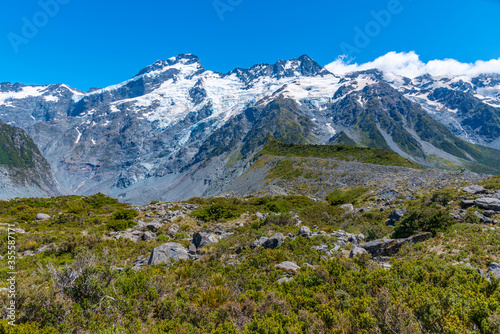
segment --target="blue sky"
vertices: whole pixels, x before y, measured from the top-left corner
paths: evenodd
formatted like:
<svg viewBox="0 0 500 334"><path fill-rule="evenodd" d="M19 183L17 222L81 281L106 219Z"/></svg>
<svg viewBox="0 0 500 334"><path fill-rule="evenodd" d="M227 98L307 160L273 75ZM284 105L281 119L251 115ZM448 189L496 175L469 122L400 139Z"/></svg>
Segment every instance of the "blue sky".
<svg viewBox="0 0 500 334"><path fill-rule="evenodd" d="M41 4L60 1L59 9L49 6L48 16L38 0L23 0L5 3L0 15L0 82L19 82L30 84L65 83L83 90L93 87L103 87L128 79L144 67L159 59L166 59L180 53L193 53L200 57L206 69L226 72L238 66L247 67L260 62L273 63L280 59L288 59L307 54L324 66L333 61L349 46L357 48L352 54L358 63L368 62L390 51L405 52L414 51L425 61L436 59L453 58L463 62L500 58L500 26L497 21L500 14L500 0L455 1L403 0L372 0L335 1L329 0L274 0L185 0L179 1L161 0L123 1L72 0L41 0ZM373 13L388 13L390 9L394 12L377 23ZM356 28L366 33L367 27L371 36L356 40ZM37 31L22 28L34 23Z"/></svg>

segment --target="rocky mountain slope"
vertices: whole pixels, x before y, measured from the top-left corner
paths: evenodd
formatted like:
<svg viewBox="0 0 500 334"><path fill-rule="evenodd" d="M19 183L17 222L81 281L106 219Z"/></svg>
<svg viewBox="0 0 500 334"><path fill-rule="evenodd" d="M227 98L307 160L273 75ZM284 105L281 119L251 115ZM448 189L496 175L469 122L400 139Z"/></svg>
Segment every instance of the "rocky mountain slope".
<svg viewBox="0 0 500 334"><path fill-rule="evenodd" d="M45 159L34 143L24 130L7 125L0 121L0 199L4 199L18 197L44 197L58 195L57 185L52 173L50 165Z"/></svg>
<svg viewBox="0 0 500 334"><path fill-rule="evenodd" d="M471 79L423 77L412 79L385 74L377 70L357 72L340 76L330 72L306 56L270 65L259 64L247 69L238 68L226 74L205 70L195 55L180 55L147 67L129 80L113 86L84 93L64 85L38 86L2 84L0 94L0 119L26 129L50 163L62 190L67 193L90 194L101 192L132 202L147 202L153 199L174 200L203 195L213 183L235 180L248 169L254 156L263 146L268 135L288 143L330 144L335 143L365 146L390 150L421 165L460 170L466 168L476 172L499 173L500 155L498 150L500 102L497 75L485 74Z"/></svg>

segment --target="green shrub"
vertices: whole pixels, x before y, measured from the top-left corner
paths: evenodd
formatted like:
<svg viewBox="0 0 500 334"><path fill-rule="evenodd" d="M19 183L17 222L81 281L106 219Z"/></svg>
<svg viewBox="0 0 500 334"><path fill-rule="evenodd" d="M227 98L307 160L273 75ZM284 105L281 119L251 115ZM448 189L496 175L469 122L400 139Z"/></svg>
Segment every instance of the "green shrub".
<svg viewBox="0 0 500 334"><path fill-rule="evenodd" d="M457 194L456 190L448 189L443 190L437 191L433 193L430 199L432 203L438 203L444 206L448 205L448 203L456 199L457 198Z"/></svg>
<svg viewBox="0 0 500 334"><path fill-rule="evenodd" d="M137 225L138 224L134 221L126 220L111 220L106 224L106 228L109 230L119 231L123 231L133 227Z"/></svg>
<svg viewBox="0 0 500 334"><path fill-rule="evenodd" d="M297 223L295 219L293 219L291 214L289 213L283 213L285 214L275 215L268 215L264 220L261 225L267 225L271 224L281 226L293 226Z"/></svg>
<svg viewBox="0 0 500 334"><path fill-rule="evenodd" d="M447 211L438 209L433 207L424 207L410 210L396 225L393 232L393 238L405 238L420 232L431 232L434 236L438 232L445 230L454 223L454 221Z"/></svg>
<svg viewBox="0 0 500 334"><path fill-rule="evenodd" d="M159 235L157 239L158 242L164 243L169 241L170 239L170 237L166 235Z"/></svg>
<svg viewBox="0 0 500 334"><path fill-rule="evenodd" d="M101 208L106 205L110 205L119 204L118 200L107 196L100 193L94 195L83 198L85 199L82 200L93 208Z"/></svg>
<svg viewBox="0 0 500 334"><path fill-rule="evenodd" d="M114 220L130 220L138 216L139 215L138 212L132 209L122 209L114 212L113 213L111 217Z"/></svg>
<svg viewBox="0 0 500 334"><path fill-rule="evenodd" d="M236 205L227 203L215 203L206 208L197 210L191 213L191 215L202 220L207 222L212 221L217 221L221 219L229 219L227 220L238 218L241 214L240 209Z"/></svg>
<svg viewBox="0 0 500 334"><path fill-rule="evenodd" d="M266 209L270 211L271 212L279 213L284 212L286 212L286 208L284 204L282 203L277 202L273 201L266 204Z"/></svg>

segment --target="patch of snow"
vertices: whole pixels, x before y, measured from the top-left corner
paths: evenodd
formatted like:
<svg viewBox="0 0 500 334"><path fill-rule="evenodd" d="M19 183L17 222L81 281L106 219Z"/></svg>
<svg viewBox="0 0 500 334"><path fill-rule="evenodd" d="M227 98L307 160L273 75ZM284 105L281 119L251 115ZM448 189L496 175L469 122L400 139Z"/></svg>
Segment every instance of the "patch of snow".
<svg viewBox="0 0 500 334"><path fill-rule="evenodd" d="M78 144L81 138L82 134L79 130L77 126L75 129L77 132L78 133L77 136L75 143L74 143L75 145Z"/></svg>

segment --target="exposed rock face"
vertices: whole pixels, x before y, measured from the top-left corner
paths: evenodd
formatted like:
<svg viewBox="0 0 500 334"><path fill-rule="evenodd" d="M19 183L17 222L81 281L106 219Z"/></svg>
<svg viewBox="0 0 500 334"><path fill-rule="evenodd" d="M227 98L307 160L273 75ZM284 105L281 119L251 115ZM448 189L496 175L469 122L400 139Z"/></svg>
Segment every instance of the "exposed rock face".
<svg viewBox="0 0 500 334"><path fill-rule="evenodd" d="M174 260L189 260L189 255L187 251L181 244L175 243L166 243L154 248L149 258L148 265L154 265L164 263L170 263Z"/></svg>
<svg viewBox="0 0 500 334"><path fill-rule="evenodd" d="M410 243L412 244L424 241L432 238L432 233L422 233L403 239L380 239L365 243L360 245L361 248L363 248L374 257L379 256L391 256L396 254L404 244Z"/></svg>

